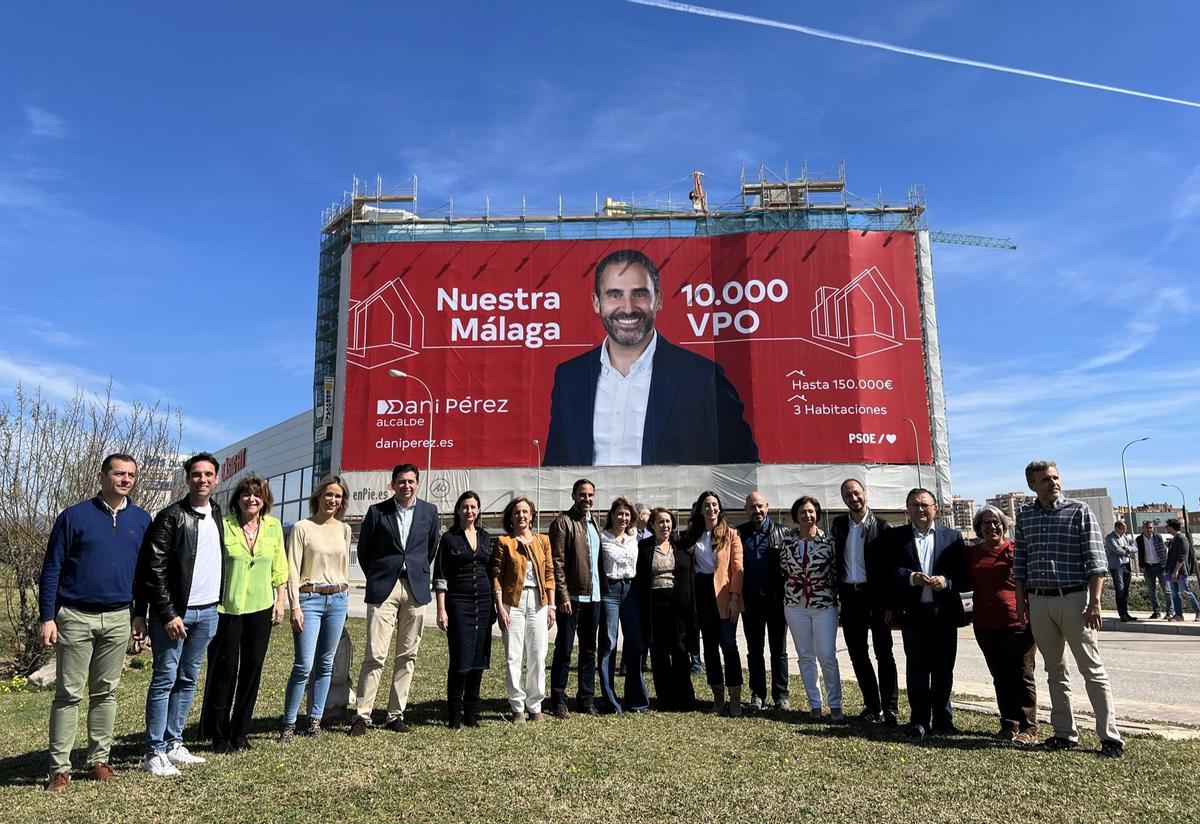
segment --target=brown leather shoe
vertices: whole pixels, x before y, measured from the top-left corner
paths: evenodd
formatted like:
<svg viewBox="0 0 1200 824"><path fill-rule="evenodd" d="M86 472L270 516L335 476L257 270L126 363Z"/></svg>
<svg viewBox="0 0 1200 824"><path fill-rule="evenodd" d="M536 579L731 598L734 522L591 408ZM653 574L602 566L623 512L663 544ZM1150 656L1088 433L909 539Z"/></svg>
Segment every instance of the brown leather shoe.
<svg viewBox="0 0 1200 824"><path fill-rule="evenodd" d="M530 712L527 717L529 721L535 723L543 721L543 713L539 711L540 712Z"/></svg>
<svg viewBox="0 0 1200 824"><path fill-rule="evenodd" d="M368 730L368 721L361 716L357 715L353 718L348 735L356 737L365 736Z"/></svg>
<svg viewBox="0 0 1200 824"><path fill-rule="evenodd" d="M88 771L88 776L93 781L112 781L116 776L116 770L104 762L95 762Z"/></svg>
<svg viewBox="0 0 1200 824"><path fill-rule="evenodd" d="M88 773L88 778L97 781L108 781L116 778L117 774L109 764L104 762L98 762L93 764Z"/></svg>
<svg viewBox="0 0 1200 824"><path fill-rule="evenodd" d="M552 714L557 720L567 720L570 714L566 706L564 704L553 707Z"/></svg>
<svg viewBox="0 0 1200 824"><path fill-rule="evenodd" d="M70 775L69 771L57 772L51 776L47 783L46 788L46 792L55 792L65 790L68 786L70 782Z"/></svg>

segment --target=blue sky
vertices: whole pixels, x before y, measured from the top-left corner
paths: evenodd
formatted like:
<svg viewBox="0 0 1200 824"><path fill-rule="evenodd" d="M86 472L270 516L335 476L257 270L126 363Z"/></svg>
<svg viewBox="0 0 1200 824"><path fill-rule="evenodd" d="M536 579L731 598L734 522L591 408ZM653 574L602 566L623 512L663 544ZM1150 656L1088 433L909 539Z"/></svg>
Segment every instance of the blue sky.
<svg viewBox="0 0 1200 824"><path fill-rule="evenodd" d="M305 409L309 401L320 211L349 187L353 175L397 184L417 173L424 210L453 199L459 209L531 206L591 208L592 197L644 195L701 168L715 204L735 195L739 166L824 170L845 160L850 191L902 200L910 183L925 184L932 228L1015 237L1018 252L935 245L934 260L956 492L978 497L1023 486L1022 467L1031 457L1055 456L1068 486L1106 486L1123 501L1119 454L1126 441L1150 436L1128 452L1132 499L1176 502L1161 480L1182 486L1194 507L1200 494L1197 257L1200 250L1200 110L903 56L787 32L605 0L591 3L459 4L226 4L144 7L71 3L9 9L0 74L0 393L22 380L58 398L113 377L118 398L178 403L186 414L188 446L218 447ZM929 2L724 2L714 7L912 47L1200 101L1200 7L1188 2L1132 4Z"/></svg>

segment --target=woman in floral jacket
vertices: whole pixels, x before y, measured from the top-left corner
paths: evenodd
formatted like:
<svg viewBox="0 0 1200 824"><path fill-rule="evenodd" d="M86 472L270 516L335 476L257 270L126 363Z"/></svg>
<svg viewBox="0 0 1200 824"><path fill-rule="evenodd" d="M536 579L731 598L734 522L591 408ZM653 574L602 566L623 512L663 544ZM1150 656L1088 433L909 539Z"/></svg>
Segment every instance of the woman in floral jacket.
<svg viewBox="0 0 1200 824"><path fill-rule="evenodd" d="M836 645L838 619L836 595L837 588L834 540L817 527L822 505L812 497L802 496L791 507L792 520L798 525L794 539L786 544L780 554L780 565L784 580L785 615L795 646L812 718L822 718L822 696L817 677L819 664L832 721L842 721L844 717Z"/></svg>

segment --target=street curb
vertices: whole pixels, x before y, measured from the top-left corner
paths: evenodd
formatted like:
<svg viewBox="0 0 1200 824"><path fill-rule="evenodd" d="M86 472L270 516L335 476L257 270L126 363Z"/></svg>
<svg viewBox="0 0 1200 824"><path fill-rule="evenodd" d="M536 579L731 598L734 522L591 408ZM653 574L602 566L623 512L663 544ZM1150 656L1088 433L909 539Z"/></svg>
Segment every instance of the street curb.
<svg viewBox="0 0 1200 824"><path fill-rule="evenodd" d="M1149 633L1173 635L1200 636L1200 622L1189 620L1181 622L1170 622L1141 618L1136 622L1121 622L1117 616L1107 616L1103 616L1102 631L1117 632Z"/></svg>
<svg viewBox="0 0 1200 824"><path fill-rule="evenodd" d="M1133 737L1149 735L1157 735L1167 740L1192 740L1200 738L1200 729L1181 725L1153 723L1137 720L1118 718L1117 723L1118 730L1125 735ZM997 704L981 697L977 700L955 700L951 703L954 708L985 714L998 714ZM1082 729L1091 729L1095 724L1095 717L1085 713L1075 712L1076 725ZM1046 703L1039 701L1039 714L1046 730L1050 729L1045 712L1050 709Z"/></svg>

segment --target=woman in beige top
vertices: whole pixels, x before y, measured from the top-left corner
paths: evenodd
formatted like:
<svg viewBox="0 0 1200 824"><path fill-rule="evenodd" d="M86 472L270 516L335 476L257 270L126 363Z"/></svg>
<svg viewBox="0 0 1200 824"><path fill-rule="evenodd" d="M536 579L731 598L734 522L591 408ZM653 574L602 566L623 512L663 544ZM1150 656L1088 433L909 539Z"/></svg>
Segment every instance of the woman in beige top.
<svg viewBox="0 0 1200 824"><path fill-rule="evenodd" d="M288 541L287 553L289 570L288 589L295 650L293 670L287 684L285 700L284 725L279 741L286 743L293 740L301 698L309 685L309 735L320 735L322 716L331 678L334 657L342 634L347 612L348 569L351 538L351 527L341 520L349 498L349 491L340 476L329 476L320 483L309 498L310 517L293 525ZM315 659L317 667L312 683L307 684Z"/></svg>

